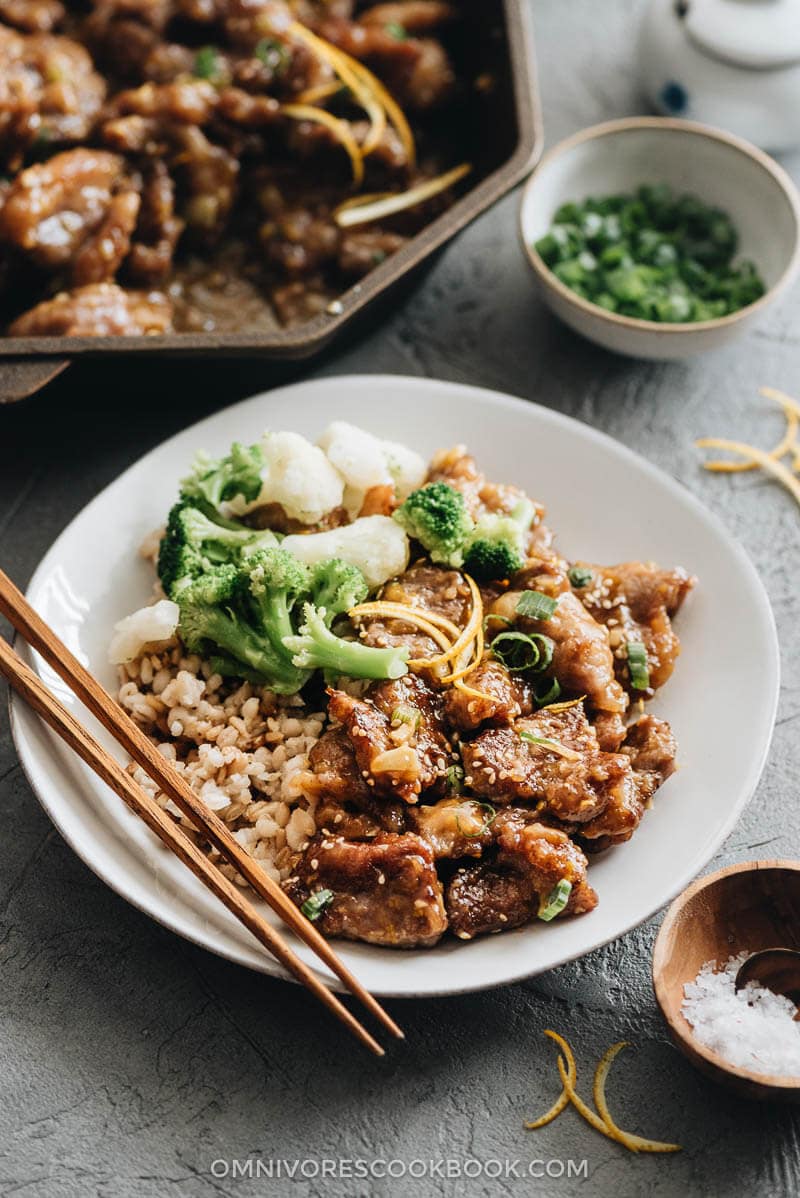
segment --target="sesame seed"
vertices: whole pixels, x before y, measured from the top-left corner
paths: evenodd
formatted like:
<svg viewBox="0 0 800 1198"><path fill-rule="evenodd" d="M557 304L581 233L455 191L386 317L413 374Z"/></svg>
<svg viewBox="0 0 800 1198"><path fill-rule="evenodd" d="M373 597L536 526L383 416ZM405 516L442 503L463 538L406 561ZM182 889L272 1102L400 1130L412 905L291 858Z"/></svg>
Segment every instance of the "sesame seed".
<svg viewBox="0 0 800 1198"><path fill-rule="evenodd" d="M318 870L319 866L319 862L317 858L313 858L311 862L311 867L314 871Z"/></svg>

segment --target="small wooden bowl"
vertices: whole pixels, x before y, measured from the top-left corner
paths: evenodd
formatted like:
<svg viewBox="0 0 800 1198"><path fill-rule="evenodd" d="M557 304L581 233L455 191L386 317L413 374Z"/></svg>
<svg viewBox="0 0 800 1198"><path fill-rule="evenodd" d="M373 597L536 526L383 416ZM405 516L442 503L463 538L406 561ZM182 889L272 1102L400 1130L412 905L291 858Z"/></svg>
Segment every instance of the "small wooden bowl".
<svg viewBox="0 0 800 1198"><path fill-rule="evenodd" d="M723 1057L698 1042L681 1011L685 983L693 981L705 961L715 961L720 967L733 955L776 947L800 949L800 861L768 860L734 865L697 880L676 898L668 911L655 943L653 962L653 980L656 997L676 1045L696 1067L716 1081L751 1099L800 1102L800 1079L762 1074L728 1064Z"/></svg>

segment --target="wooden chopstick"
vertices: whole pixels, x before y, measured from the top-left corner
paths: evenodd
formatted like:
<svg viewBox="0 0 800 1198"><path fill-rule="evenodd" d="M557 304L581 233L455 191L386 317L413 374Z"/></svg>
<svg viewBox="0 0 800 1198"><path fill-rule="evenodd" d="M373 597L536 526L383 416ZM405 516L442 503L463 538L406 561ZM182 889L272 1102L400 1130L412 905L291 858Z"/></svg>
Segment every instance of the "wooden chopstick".
<svg viewBox="0 0 800 1198"><path fill-rule="evenodd" d="M293 952L277 931L251 905L240 890L211 863L189 837L106 751L45 686L41 679L20 659L4 638L0 637L0 671L19 694L42 718L160 839L223 903L275 958L317 997L376 1055L384 1056L384 1050L334 994Z"/></svg>
<svg viewBox="0 0 800 1198"><path fill-rule="evenodd" d="M77 659L31 606L9 577L0 569L0 611L27 642L40 654L131 757L135 760L229 863L233 865L252 888L315 953L378 1020L396 1037L404 1039L404 1033L379 1003L352 974L313 925L237 841L220 818L204 804L178 772L174 770L144 733Z"/></svg>

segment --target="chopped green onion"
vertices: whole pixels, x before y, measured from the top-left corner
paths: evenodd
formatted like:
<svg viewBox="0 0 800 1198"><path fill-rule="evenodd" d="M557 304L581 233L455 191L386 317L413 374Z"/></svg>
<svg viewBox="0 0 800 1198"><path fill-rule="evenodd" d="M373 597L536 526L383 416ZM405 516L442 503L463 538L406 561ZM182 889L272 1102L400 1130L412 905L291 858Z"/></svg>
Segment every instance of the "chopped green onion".
<svg viewBox="0 0 800 1198"><path fill-rule="evenodd" d="M568 903L572 888L572 883L566 879L561 879L545 898L541 901L538 912L538 918L546 922L550 921L562 912Z"/></svg>
<svg viewBox="0 0 800 1198"><path fill-rule="evenodd" d="M402 24L395 22L389 22L384 27L386 33L396 40L401 41L407 40L408 35L406 29Z"/></svg>
<svg viewBox="0 0 800 1198"><path fill-rule="evenodd" d="M593 572L586 567L578 566L573 566L568 571L568 578L571 585L577 588L583 588L589 585L593 578Z"/></svg>
<svg viewBox="0 0 800 1198"><path fill-rule="evenodd" d="M452 764L446 771L446 777L450 794L459 794L463 790L464 770L462 766L458 764Z"/></svg>
<svg viewBox="0 0 800 1198"><path fill-rule="evenodd" d="M531 634L531 638L539 649L540 655L539 663L536 672L542 672L548 668L552 662L555 646L555 642L549 637L543 634Z"/></svg>
<svg viewBox="0 0 800 1198"><path fill-rule="evenodd" d="M520 672L525 670L534 669L538 666L541 654L533 638L523 633L515 631L509 631L498 634L491 643L492 654L511 672Z"/></svg>
<svg viewBox="0 0 800 1198"><path fill-rule="evenodd" d="M489 625L491 621L497 621L509 627L513 627L513 622L510 618L497 613L490 612L484 617L483 626L484 634L488 631Z"/></svg>
<svg viewBox="0 0 800 1198"><path fill-rule="evenodd" d="M546 679L537 684L534 690L534 698L538 706L542 707L551 704L557 700L561 693L561 686L556 678L551 679Z"/></svg>
<svg viewBox="0 0 800 1198"><path fill-rule="evenodd" d="M254 50L254 56L264 65L270 69L277 75L282 74L288 67L290 60L290 52L284 44L274 39L264 38L257 43Z"/></svg>
<svg viewBox="0 0 800 1198"><path fill-rule="evenodd" d="M522 594L517 604L516 611L523 616L539 620L547 620L551 618L556 609L558 600L536 590L528 590Z"/></svg>
<svg viewBox="0 0 800 1198"><path fill-rule="evenodd" d="M422 712L417 708L413 706L398 706L392 711L390 723L395 726L402 724L408 724L412 725L414 729L418 728L422 718Z"/></svg>
<svg viewBox="0 0 800 1198"><path fill-rule="evenodd" d="M524 730L519 733L521 739L527 742L547 749L568 760L578 760L581 753L569 748L553 738L537 736Z"/></svg>
<svg viewBox="0 0 800 1198"><path fill-rule="evenodd" d="M735 260L738 238L736 229L726 213L691 195L678 195L665 185L643 185L634 192L562 204L556 211L551 228L535 244L535 249L556 278L578 295L607 311L652 322L687 323L714 319L740 310L764 294L764 285L755 267L747 261Z"/></svg>
<svg viewBox="0 0 800 1198"><path fill-rule="evenodd" d="M527 634L516 631L506 631L496 636L490 646L492 654L512 673L529 670L539 674L548 667L552 660L555 643L548 637L541 634Z"/></svg>
<svg viewBox="0 0 800 1198"><path fill-rule="evenodd" d="M634 689L641 690L647 690L650 686L650 681L647 654L644 644L640 642L628 642L625 647L629 667L631 684Z"/></svg>
<svg viewBox="0 0 800 1198"><path fill-rule="evenodd" d="M468 839L478 838L486 832L493 822L497 815L497 811L491 804L483 802L474 802L473 805L488 812L488 818L485 816L482 824L478 831L474 833L465 832L461 826L458 814L456 814L455 820L459 833L464 837Z"/></svg>
<svg viewBox="0 0 800 1198"><path fill-rule="evenodd" d="M221 63L217 50L212 46L206 46L199 49L195 56L193 71L195 77L212 81L220 75Z"/></svg>
<svg viewBox="0 0 800 1198"><path fill-rule="evenodd" d="M334 900L334 893L329 889L320 889L309 897L301 906L301 912L312 922L316 920Z"/></svg>

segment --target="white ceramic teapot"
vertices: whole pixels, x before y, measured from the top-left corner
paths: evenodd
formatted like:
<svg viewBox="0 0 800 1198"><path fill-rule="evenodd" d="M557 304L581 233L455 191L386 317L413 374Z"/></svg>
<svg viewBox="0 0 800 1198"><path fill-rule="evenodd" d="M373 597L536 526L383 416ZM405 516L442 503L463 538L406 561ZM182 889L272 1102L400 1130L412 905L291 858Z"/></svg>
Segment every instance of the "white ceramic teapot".
<svg viewBox="0 0 800 1198"><path fill-rule="evenodd" d="M729 130L769 150L784 150L800 146L800 0L652 0L642 26L639 49L639 63L643 87L656 108L664 114L697 120Z"/></svg>

